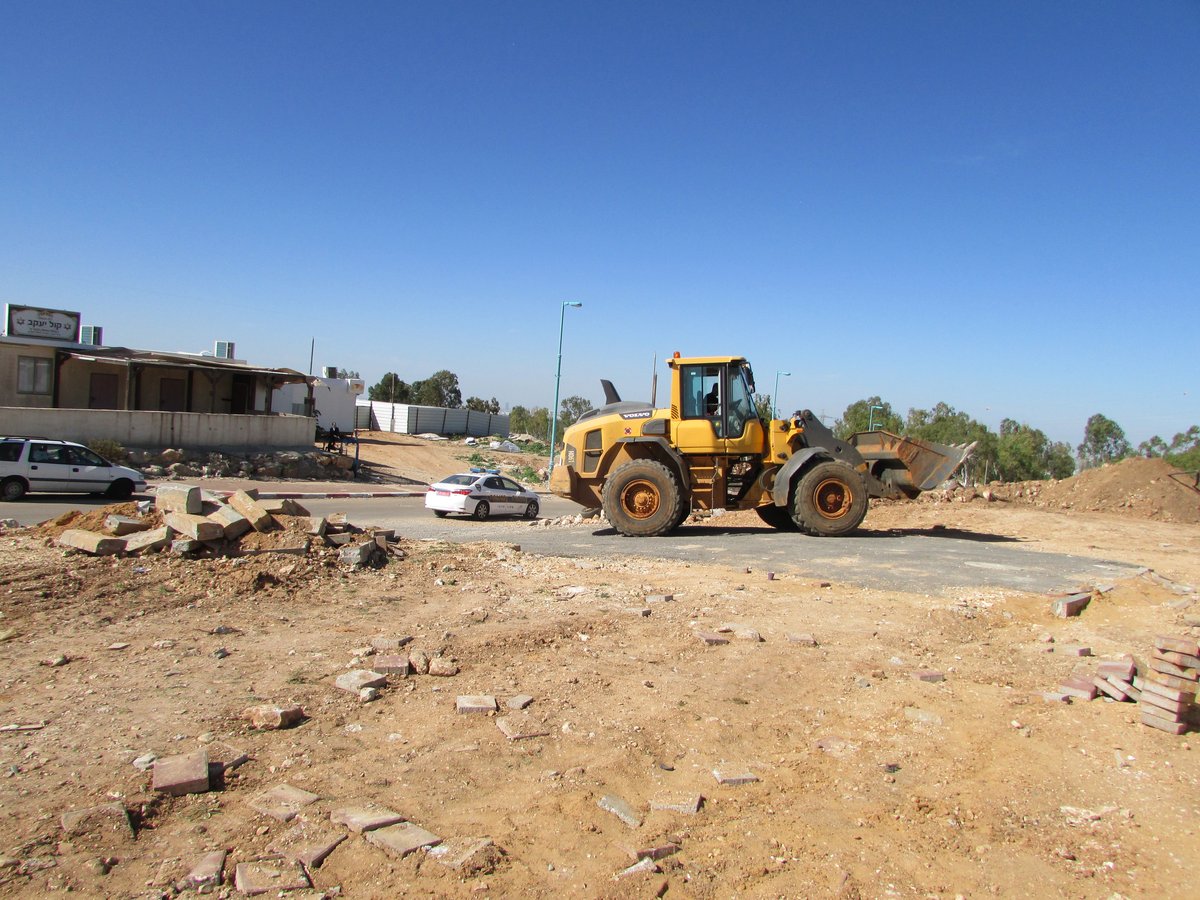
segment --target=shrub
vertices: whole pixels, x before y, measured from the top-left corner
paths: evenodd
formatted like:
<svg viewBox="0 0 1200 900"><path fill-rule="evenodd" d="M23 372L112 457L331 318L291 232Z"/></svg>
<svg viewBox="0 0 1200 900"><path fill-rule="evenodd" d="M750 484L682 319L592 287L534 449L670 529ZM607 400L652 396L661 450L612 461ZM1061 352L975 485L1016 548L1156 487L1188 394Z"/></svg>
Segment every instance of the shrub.
<svg viewBox="0 0 1200 900"><path fill-rule="evenodd" d="M126 449L116 441L109 439L96 439L88 442L87 446L96 453L110 461L119 462L125 460L127 453Z"/></svg>

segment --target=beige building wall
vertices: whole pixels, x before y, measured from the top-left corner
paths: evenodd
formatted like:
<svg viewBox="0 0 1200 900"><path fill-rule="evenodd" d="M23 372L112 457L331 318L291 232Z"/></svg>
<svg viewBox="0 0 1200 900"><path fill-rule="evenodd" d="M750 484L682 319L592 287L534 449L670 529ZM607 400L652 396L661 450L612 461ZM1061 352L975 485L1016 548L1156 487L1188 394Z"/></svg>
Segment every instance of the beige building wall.
<svg viewBox="0 0 1200 900"><path fill-rule="evenodd" d="M52 393L38 394L18 394L18 359L23 356L49 360L51 367L50 391L53 387L53 378L54 348L0 343L0 397L4 397L7 404L25 408L50 408L52 404ZM8 426L0 424L0 431L13 431Z"/></svg>

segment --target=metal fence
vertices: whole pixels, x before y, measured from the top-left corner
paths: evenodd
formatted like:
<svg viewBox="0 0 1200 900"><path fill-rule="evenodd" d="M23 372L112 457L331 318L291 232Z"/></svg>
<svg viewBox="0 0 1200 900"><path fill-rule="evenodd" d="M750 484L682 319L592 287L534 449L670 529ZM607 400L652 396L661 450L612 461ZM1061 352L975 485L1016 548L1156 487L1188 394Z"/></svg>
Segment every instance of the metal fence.
<svg viewBox="0 0 1200 900"><path fill-rule="evenodd" d="M510 434L509 416L462 409L452 409L372 401L359 399L356 405L355 428L407 434L431 433L441 435L458 435L484 437L494 435L506 437Z"/></svg>

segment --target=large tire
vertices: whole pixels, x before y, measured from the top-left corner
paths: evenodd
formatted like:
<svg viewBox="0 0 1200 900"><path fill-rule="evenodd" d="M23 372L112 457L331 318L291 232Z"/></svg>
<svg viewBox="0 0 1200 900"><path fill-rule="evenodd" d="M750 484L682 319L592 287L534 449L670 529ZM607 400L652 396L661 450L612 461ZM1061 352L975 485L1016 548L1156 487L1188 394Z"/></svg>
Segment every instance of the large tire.
<svg viewBox="0 0 1200 900"><path fill-rule="evenodd" d="M650 460L633 460L622 465L605 481L602 491L603 509L609 521L619 533L629 536L658 536L669 532L681 523L682 492L676 478L664 464Z"/></svg>
<svg viewBox="0 0 1200 900"><path fill-rule="evenodd" d="M865 517L868 507L866 487L857 471L839 462L825 461L817 464L803 474L796 486L791 505L791 517L797 527L805 533L816 536L842 536L854 531Z"/></svg>
<svg viewBox="0 0 1200 900"><path fill-rule="evenodd" d="M133 492L133 483L127 479L122 478L115 481L111 484L105 492L105 496L110 499L125 500L129 498Z"/></svg>
<svg viewBox="0 0 1200 900"><path fill-rule="evenodd" d="M27 488L25 482L19 478L14 477L7 480L0 484L0 499L11 502L20 500L25 495Z"/></svg>
<svg viewBox="0 0 1200 900"><path fill-rule="evenodd" d="M785 531L795 531L797 527L788 508L772 505L774 504L756 507L756 512L762 521L773 528Z"/></svg>

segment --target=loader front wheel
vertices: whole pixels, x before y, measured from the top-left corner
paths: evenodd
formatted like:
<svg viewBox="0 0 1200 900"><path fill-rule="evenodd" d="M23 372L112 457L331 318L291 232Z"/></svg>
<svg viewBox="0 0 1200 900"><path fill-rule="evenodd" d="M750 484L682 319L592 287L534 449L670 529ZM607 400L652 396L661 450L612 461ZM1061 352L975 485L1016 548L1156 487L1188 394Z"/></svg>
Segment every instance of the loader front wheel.
<svg viewBox="0 0 1200 900"><path fill-rule="evenodd" d="M658 536L673 530L681 521L682 492L677 480L664 464L650 460L633 460L621 465L605 482L602 491L603 509L609 521L619 533L629 536Z"/></svg>
<svg viewBox="0 0 1200 900"><path fill-rule="evenodd" d="M854 531L865 517L868 505L866 487L859 473L843 463L824 461L806 471L797 484L791 506L791 517L796 526L805 533L817 536L842 536Z"/></svg>

